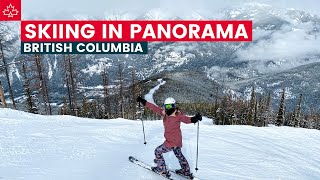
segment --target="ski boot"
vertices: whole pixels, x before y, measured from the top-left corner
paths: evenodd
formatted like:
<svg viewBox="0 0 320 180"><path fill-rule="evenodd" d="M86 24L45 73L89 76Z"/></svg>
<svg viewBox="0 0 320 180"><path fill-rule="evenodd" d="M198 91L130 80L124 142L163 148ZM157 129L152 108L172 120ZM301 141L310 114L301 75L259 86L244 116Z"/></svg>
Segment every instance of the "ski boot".
<svg viewBox="0 0 320 180"><path fill-rule="evenodd" d="M188 172L183 169L178 169L180 170L175 170L175 173L179 175L187 178L192 180L194 177L192 173Z"/></svg>
<svg viewBox="0 0 320 180"><path fill-rule="evenodd" d="M158 160L156 159L154 159L154 163L157 164L158 164Z"/></svg>
<svg viewBox="0 0 320 180"><path fill-rule="evenodd" d="M158 167L151 167L151 170L165 177L170 178L171 175L169 171L164 172L159 170Z"/></svg>

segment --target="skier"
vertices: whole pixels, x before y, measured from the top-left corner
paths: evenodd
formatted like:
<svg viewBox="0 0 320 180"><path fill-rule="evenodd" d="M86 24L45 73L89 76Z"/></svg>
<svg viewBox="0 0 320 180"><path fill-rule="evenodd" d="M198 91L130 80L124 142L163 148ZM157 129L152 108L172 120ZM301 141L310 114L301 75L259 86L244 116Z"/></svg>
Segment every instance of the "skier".
<svg viewBox="0 0 320 180"><path fill-rule="evenodd" d="M137 102L139 102L149 109L163 117L164 132L165 142L159 146L155 150L155 158L154 162L158 165L152 168L152 170L168 177L170 177L170 173L167 170L166 166L165 161L162 154L173 150L174 154L178 158L181 169L177 170L176 169L176 173L186 177L190 177L191 180L193 176L190 171L190 167L187 160L182 153L181 149L182 147L182 138L180 126L180 122L187 123L185 124L195 123L202 120L202 116L198 112L194 117L190 117L186 116L181 112L180 112L176 106L176 101L170 97L164 100L164 109L161 108L153 104L148 102L140 96L137 98Z"/></svg>

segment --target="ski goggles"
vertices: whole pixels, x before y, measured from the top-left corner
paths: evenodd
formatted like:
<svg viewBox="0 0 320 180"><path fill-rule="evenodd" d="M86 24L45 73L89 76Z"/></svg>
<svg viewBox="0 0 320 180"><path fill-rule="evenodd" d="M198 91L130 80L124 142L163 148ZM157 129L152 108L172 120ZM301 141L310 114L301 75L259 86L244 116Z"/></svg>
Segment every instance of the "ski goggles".
<svg viewBox="0 0 320 180"><path fill-rule="evenodd" d="M175 108L176 107L175 104L164 104L164 108L167 109Z"/></svg>

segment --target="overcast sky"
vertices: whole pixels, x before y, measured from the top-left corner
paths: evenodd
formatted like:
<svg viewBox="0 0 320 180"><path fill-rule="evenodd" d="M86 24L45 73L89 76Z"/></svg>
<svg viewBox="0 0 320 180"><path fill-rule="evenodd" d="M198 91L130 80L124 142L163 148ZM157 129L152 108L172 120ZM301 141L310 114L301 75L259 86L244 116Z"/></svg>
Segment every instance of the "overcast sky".
<svg viewBox="0 0 320 180"><path fill-rule="evenodd" d="M22 0L23 14L24 19L30 15L34 16L35 15L52 19L57 19L62 17L69 18L70 14L84 14L92 16L103 16L105 12L124 10L132 13L143 10L147 10L153 8L160 8L175 12L177 14L184 14L193 10L201 9L210 10L215 10L241 4L247 2L256 2L268 4L278 8L292 8L306 10L312 13L320 14L320 0L195 0L161 0L159 1L151 0L84 0Z"/></svg>

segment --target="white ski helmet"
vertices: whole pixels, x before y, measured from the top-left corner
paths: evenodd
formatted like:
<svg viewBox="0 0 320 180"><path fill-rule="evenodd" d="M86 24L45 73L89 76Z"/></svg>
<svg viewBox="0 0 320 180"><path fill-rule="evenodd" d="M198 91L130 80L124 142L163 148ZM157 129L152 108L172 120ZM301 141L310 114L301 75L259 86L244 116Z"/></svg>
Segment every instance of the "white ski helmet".
<svg viewBox="0 0 320 180"><path fill-rule="evenodd" d="M164 102L164 105L169 104L174 104L177 102L171 97L167 98L166 98Z"/></svg>

